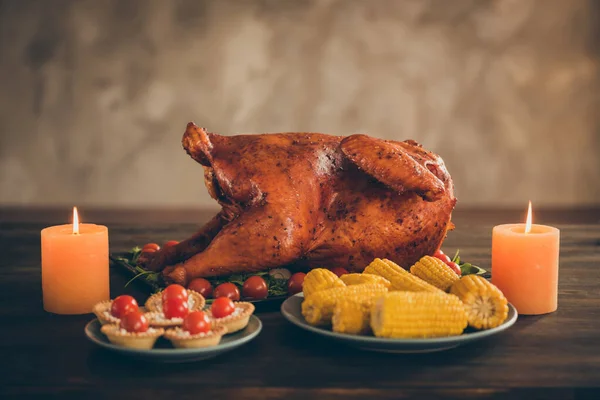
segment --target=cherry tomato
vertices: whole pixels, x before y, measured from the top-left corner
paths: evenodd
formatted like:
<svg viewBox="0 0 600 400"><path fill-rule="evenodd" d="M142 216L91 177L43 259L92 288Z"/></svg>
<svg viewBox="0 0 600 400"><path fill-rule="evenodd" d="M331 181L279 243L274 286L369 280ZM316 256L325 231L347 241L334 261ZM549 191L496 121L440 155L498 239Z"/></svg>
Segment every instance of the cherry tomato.
<svg viewBox="0 0 600 400"><path fill-rule="evenodd" d="M229 283L223 283L217 286L214 290L213 294L214 298L226 297L234 301L240 301L240 294L239 290L235 284L227 282Z"/></svg>
<svg viewBox="0 0 600 400"><path fill-rule="evenodd" d="M141 253L144 254L149 254L157 252L157 250L153 248L144 248L146 249L142 249Z"/></svg>
<svg viewBox="0 0 600 400"><path fill-rule="evenodd" d="M145 332L149 329L149 322L143 313L139 311L132 311L121 318L120 323L120 328L124 329L128 332L140 333Z"/></svg>
<svg viewBox="0 0 600 400"><path fill-rule="evenodd" d="M446 263L452 262L449 256L443 253L441 249L439 250L438 250L434 253L433 257L440 259Z"/></svg>
<svg viewBox="0 0 600 400"><path fill-rule="evenodd" d="M148 243L144 245L142 249L142 252L152 252L160 250L160 246L158 244L154 243Z"/></svg>
<svg viewBox="0 0 600 400"><path fill-rule="evenodd" d="M288 294L293 295L297 293L302 292L303 288L303 284L306 274L301 272L296 272L298 273L293 274L288 281Z"/></svg>
<svg viewBox="0 0 600 400"><path fill-rule="evenodd" d="M197 292L206 298L210 298L212 296L213 290L212 284L207 280L203 278L194 278L188 285L188 289Z"/></svg>
<svg viewBox="0 0 600 400"><path fill-rule="evenodd" d="M112 301L111 308L111 315L117 318L121 318L130 313L135 311L139 311L138 303L132 296L126 295L121 295L116 298Z"/></svg>
<svg viewBox="0 0 600 400"><path fill-rule="evenodd" d="M163 313L167 319L178 318L183 318L187 316L189 312L189 309L187 300L183 300L180 298L170 298L163 302L162 307L163 305Z"/></svg>
<svg viewBox="0 0 600 400"><path fill-rule="evenodd" d="M350 272L344 268L340 267L335 267L330 270L339 277L342 275L347 274Z"/></svg>
<svg viewBox="0 0 600 400"><path fill-rule="evenodd" d="M211 306L211 311L212 315L216 318L222 318L227 316L231 314L235 311L235 305L231 299L227 297L217 297L213 302Z"/></svg>
<svg viewBox="0 0 600 400"><path fill-rule="evenodd" d="M187 302L188 298L188 294L186 289L182 286L177 284L171 284L165 288L162 292L162 301L164 302L171 299L180 299L183 301Z"/></svg>
<svg viewBox="0 0 600 400"><path fill-rule="evenodd" d="M205 333L211 330L211 322L208 316L205 312L201 311L195 311L188 314L183 320L182 329L189 332L192 334Z"/></svg>
<svg viewBox="0 0 600 400"><path fill-rule="evenodd" d="M446 263L457 275L461 276L462 274L459 266L455 263L451 261Z"/></svg>
<svg viewBox="0 0 600 400"><path fill-rule="evenodd" d="M164 245L163 247L168 247L173 246L179 244L179 241L171 240L172 241L167 241Z"/></svg>
<svg viewBox="0 0 600 400"><path fill-rule="evenodd" d="M258 299L265 299L268 294L268 287L266 281L262 277L258 276L250 276L244 283L242 289L242 293L243 297L247 298Z"/></svg>

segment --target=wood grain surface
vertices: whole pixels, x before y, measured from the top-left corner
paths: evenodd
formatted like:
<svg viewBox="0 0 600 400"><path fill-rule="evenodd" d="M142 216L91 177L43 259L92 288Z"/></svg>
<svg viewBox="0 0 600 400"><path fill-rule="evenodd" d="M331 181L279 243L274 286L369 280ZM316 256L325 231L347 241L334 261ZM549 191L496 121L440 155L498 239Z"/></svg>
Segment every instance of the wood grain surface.
<svg viewBox="0 0 600 400"><path fill-rule="evenodd" d="M561 233L559 307L557 312L543 316L521 316L513 328L504 333L471 345L439 353L412 355L393 355L358 351L298 329L285 321L277 310L258 313L265 327L257 339L235 351L211 360L191 364L167 365L144 363L106 352L87 341L82 328L93 316L59 316L45 313L42 306L40 267L40 230L50 223L64 222L64 213L47 214L43 222L36 222L23 214L20 222L15 210L4 210L0 215L10 214L12 218L0 218L0 367L0 398L30 397L51 398L183 398L290 399L323 398L341 399L452 398L570 399L575 398L600 398L600 302L600 223L594 221L599 212L590 209L587 217L580 221L582 211L573 212L572 220L581 223L569 224L569 211L545 213L545 223L556 221ZM127 222L121 222L108 212L98 212L85 222L109 222L111 251L122 251L141 243L185 238L197 228L197 224L169 222L157 215L129 212ZM521 214L505 214L481 211L466 212L455 218L457 229L450 234L443 248L450 254L458 247L464 259L488 269L491 251L491 229L494 223L514 222ZM146 297L140 287L122 288L127 279L117 269L111 272L112 297L128 292L141 301ZM207 213L198 213L200 223Z"/></svg>

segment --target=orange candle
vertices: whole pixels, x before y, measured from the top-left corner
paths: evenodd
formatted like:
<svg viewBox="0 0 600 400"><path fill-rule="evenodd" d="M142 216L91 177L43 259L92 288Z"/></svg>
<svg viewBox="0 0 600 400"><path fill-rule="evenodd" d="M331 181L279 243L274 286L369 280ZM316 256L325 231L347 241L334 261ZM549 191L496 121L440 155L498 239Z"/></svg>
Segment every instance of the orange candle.
<svg viewBox="0 0 600 400"><path fill-rule="evenodd" d="M531 207L530 201L526 224L513 224L501 225L493 227L492 246L492 283L498 287L515 307L520 314L535 315L553 312L557 309L559 254L559 230L554 227L532 224Z"/></svg>
<svg viewBox="0 0 600 400"><path fill-rule="evenodd" d="M109 282L109 253L108 230L106 226L91 224L79 224L76 207L74 210L73 224L54 226L41 230L42 284L44 309L49 312L60 314L84 314L92 312L92 308L97 302L110 299Z"/></svg>

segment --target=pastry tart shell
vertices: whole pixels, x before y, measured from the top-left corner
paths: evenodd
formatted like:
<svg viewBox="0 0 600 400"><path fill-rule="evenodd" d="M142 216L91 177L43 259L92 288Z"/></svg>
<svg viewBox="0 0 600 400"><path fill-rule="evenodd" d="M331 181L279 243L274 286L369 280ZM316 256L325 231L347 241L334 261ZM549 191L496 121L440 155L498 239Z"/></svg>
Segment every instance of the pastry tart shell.
<svg viewBox="0 0 600 400"><path fill-rule="evenodd" d="M224 326L227 330L227 334L230 334L239 331L243 329L248 325L250 316L254 313L255 307L252 303L246 302L236 302L235 305L236 309L241 307L241 312L236 315L231 315L221 318L214 318L209 309L208 313L214 326Z"/></svg>
<svg viewBox="0 0 600 400"><path fill-rule="evenodd" d="M92 310L102 325L111 324L120 324L120 319L111 315L110 313L112 302L112 300L105 300L95 305ZM104 314L108 311L108 316Z"/></svg>
<svg viewBox="0 0 600 400"><path fill-rule="evenodd" d="M158 338L164 334L164 329L160 328L153 328L153 330L141 333L134 333L130 332L122 333L120 327L117 325L108 325L102 325L101 332L108 337L109 341L113 344L129 348L148 350L153 348Z"/></svg>
<svg viewBox="0 0 600 400"><path fill-rule="evenodd" d="M206 334L198 334L187 336L182 336L178 333L181 329L168 329L163 336L171 342L175 348L200 348L217 346L220 342L223 335L227 333L227 329L222 326L215 326Z"/></svg>

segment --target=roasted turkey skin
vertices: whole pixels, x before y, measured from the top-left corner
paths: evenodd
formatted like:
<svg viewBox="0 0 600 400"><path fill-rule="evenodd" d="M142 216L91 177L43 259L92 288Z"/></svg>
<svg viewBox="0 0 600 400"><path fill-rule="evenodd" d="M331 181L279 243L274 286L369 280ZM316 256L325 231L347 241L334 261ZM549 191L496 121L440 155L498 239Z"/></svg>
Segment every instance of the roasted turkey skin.
<svg viewBox="0 0 600 400"><path fill-rule="evenodd" d="M210 194L222 207L221 211L194 236L174 246L140 258L140 264L150 270L161 271L166 282L185 284L194 278L258 271L289 265L311 268L336 266L360 273L375 257L391 259L406 269L423 256L432 254L440 248L448 230L452 228L451 215L456 203L453 183L441 157L425 149L414 140L400 142L380 139L361 134L343 137L317 133L278 133L223 136L209 132L193 123L188 123L182 142L186 152L203 167L205 184Z"/></svg>

